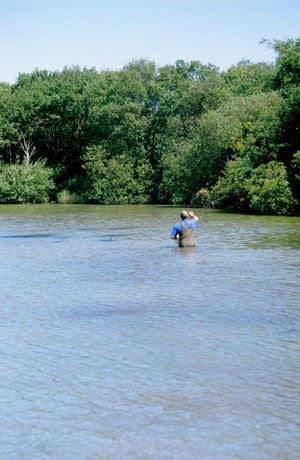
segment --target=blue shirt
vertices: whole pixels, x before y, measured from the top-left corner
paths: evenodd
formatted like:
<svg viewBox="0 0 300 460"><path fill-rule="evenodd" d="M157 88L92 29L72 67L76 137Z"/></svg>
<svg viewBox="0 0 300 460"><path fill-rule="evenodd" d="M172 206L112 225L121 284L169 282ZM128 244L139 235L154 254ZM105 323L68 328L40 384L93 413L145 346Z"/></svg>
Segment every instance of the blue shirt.
<svg viewBox="0 0 300 460"><path fill-rule="evenodd" d="M197 220L195 218L189 219L187 218L182 221L186 227L189 222L189 228L192 228L190 229L195 230L197 224ZM175 238L183 229L181 222L179 222L175 224L172 231L171 236Z"/></svg>

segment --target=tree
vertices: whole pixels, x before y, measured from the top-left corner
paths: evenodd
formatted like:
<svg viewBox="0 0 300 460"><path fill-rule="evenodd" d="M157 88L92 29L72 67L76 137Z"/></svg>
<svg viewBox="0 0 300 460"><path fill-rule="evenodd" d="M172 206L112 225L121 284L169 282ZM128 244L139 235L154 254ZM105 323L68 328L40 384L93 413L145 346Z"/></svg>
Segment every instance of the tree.
<svg viewBox="0 0 300 460"><path fill-rule="evenodd" d="M269 64L262 62L256 64L246 60L242 60L237 65L230 67L227 71L223 73L223 78L233 94L247 96L257 93L265 92L269 91L272 87L273 82L276 70L275 66L273 64Z"/></svg>
<svg viewBox="0 0 300 460"><path fill-rule="evenodd" d="M290 87L290 85L299 85L300 81L300 37L296 39L289 39L284 41L278 40L273 41L275 42L267 42L275 51L277 55L276 62L276 71L273 82L274 89L281 89Z"/></svg>
<svg viewBox="0 0 300 460"><path fill-rule="evenodd" d="M289 214L293 209L295 202L287 178L287 173L283 164L276 161L272 161L254 168L249 159L246 158L242 159L238 159L227 163L224 176L219 179L217 183L213 188L213 198L217 206L232 211L238 211L255 212L263 214Z"/></svg>
<svg viewBox="0 0 300 460"><path fill-rule="evenodd" d="M245 188L247 191L250 203L249 204L249 210L263 214L281 214L285 215L291 213L295 204L289 184L285 165L279 162L273 161L265 165L261 165L253 170L250 177L245 182Z"/></svg>
<svg viewBox="0 0 300 460"><path fill-rule="evenodd" d="M48 201L51 193L54 188L54 183L52 177L52 173L51 169L45 167L45 162L39 161L34 163L21 165L17 164L0 164L0 203L44 203Z"/></svg>
<svg viewBox="0 0 300 460"><path fill-rule="evenodd" d="M86 172L86 180L85 197L90 202L108 204L129 204L146 203L150 201L150 196L152 177L151 165L144 161L134 160L125 154L121 154L110 158L102 146L92 146L87 148L86 152L83 158L84 164L83 166Z"/></svg>
<svg viewBox="0 0 300 460"><path fill-rule="evenodd" d="M279 91L283 99L279 115L280 122L278 130L278 137L277 141L280 146L278 159L284 163L287 169L289 178L295 198L300 202L300 192L292 164L294 156L300 148L300 131L299 127L300 111L300 38L283 41L276 40L272 43L268 44L273 47L277 55L276 62L276 73L273 80L273 87Z"/></svg>
<svg viewBox="0 0 300 460"><path fill-rule="evenodd" d="M237 158L239 159L227 161L224 173L218 180L216 184L212 189L212 199L216 206L231 211L249 211L249 206L248 191L245 186L245 182L251 175L253 168L253 166L249 158Z"/></svg>
<svg viewBox="0 0 300 460"><path fill-rule="evenodd" d="M79 196L93 202L140 202L187 203L210 199L210 190L222 180L226 186L228 206L250 209L250 199L238 182L233 182L233 174L248 180L256 169L277 160L285 165L289 184L296 199L299 188L297 166L299 147L300 92L299 87L299 39L273 43L277 57L275 65L242 61L224 73L212 64L205 65L198 61L186 62L180 59L173 65L156 67L155 63L144 59L131 61L120 70L97 72L93 69L66 68L61 72L51 72L40 70L20 75L15 85L0 84L0 158L4 163L29 166L42 158L53 170L52 176L56 184L56 192Z"/></svg>
<svg viewBox="0 0 300 460"><path fill-rule="evenodd" d="M224 170L227 161L242 157L249 157L254 166L267 162L276 157L276 138L278 123L278 114L280 97L274 92L255 94L247 97L241 96L234 97L223 104L216 110L212 110L204 114L190 133L189 143L190 147L184 154L185 158L184 165L185 174L184 178L186 190L189 190L186 201L190 201L200 188L208 188L214 185Z"/></svg>

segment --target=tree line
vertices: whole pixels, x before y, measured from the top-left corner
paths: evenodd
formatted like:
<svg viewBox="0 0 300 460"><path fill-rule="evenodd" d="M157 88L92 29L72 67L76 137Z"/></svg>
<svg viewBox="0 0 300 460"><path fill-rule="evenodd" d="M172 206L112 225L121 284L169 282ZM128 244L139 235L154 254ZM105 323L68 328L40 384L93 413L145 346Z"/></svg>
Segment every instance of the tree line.
<svg viewBox="0 0 300 460"><path fill-rule="evenodd" d="M29 74L20 74L15 84L0 83L0 203L45 202L49 201L112 204L162 203L167 204L191 204L195 206L213 206L232 211L272 214L291 214L299 211L300 148L299 139L300 101L300 38L270 43L275 53L275 63L254 63L244 60L224 71L211 64L205 65L198 61L187 62L180 60L173 65L158 67L149 60L134 60L118 71L109 70L98 72L94 69L73 67L58 71L36 70Z"/></svg>

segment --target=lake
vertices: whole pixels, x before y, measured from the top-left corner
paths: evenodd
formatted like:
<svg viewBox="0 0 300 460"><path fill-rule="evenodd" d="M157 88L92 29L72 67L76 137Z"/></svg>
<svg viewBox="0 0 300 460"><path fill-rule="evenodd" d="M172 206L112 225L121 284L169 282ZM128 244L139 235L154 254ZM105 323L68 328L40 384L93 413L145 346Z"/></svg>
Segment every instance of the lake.
<svg viewBox="0 0 300 460"><path fill-rule="evenodd" d="M0 406L1 410L0 459L179 459L260 459L298 459L300 454L299 367L299 282L300 218L240 215L198 209L197 248L179 248L169 238L172 227L179 219L180 208L163 206L0 205L0 253L1 257L0 298L1 372Z"/></svg>

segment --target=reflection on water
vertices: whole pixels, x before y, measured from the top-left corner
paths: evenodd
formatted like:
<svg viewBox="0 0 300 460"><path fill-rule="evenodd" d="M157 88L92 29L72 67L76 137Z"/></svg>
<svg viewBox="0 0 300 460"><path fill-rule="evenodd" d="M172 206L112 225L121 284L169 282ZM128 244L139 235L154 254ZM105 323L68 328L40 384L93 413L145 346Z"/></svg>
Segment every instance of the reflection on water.
<svg viewBox="0 0 300 460"><path fill-rule="evenodd" d="M178 219L180 209L160 206L0 206L0 212L1 288L0 292L1 382L0 400L1 408L1 458L10 459L94 459L98 458L167 459L295 459L299 457L299 287L298 280L300 218L243 216L201 211L196 248L179 248L168 238L172 227Z"/></svg>

